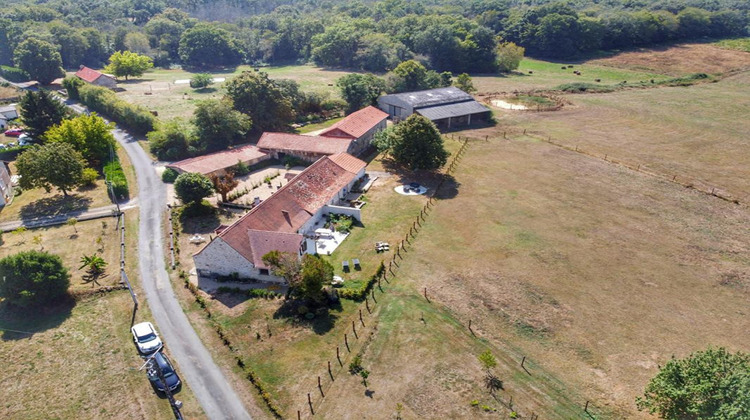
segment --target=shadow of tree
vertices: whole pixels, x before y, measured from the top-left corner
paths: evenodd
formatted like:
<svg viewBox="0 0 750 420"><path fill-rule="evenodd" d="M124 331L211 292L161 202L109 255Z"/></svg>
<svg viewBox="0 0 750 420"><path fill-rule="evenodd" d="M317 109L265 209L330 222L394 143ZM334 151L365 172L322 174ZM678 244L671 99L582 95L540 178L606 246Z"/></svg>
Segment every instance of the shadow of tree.
<svg viewBox="0 0 750 420"><path fill-rule="evenodd" d="M445 199L449 199L454 198L458 195L460 184L452 175L448 175L440 172L434 171L419 170L413 171L406 168L391 158L383 158L382 163L385 170L397 178L398 182L405 184L416 182L428 188L428 194L432 193L436 198ZM435 190L439 185L439 191Z"/></svg>
<svg viewBox="0 0 750 420"><path fill-rule="evenodd" d="M81 214L90 208L92 199L88 197L73 194L66 197L61 194L50 197L46 197L25 205L20 209L20 215L22 220L28 220L43 217L51 217L63 215L74 216Z"/></svg>
<svg viewBox="0 0 750 420"><path fill-rule="evenodd" d="M330 331L335 325L336 320L340 317L338 313L342 312L343 308L340 302L331 303L327 306L311 307L308 302L295 299L287 299L273 314L273 319L285 319L294 325L309 328L318 335L322 335ZM307 306L311 312L315 314L314 318L309 319L299 314L298 308L302 306Z"/></svg>
<svg viewBox="0 0 750 420"><path fill-rule="evenodd" d="M6 301L0 302L0 329L2 333L2 340L7 341L31 338L34 334L58 327L67 319L71 316L72 310L75 306L76 302L71 296L67 296L56 304L52 306L25 308L21 308L11 305Z"/></svg>

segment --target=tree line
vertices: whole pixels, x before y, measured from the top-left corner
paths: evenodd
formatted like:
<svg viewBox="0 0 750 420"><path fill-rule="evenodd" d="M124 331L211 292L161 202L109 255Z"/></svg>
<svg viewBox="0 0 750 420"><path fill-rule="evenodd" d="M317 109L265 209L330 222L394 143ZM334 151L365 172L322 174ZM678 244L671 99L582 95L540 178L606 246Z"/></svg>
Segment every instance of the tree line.
<svg viewBox="0 0 750 420"><path fill-rule="evenodd" d="M322 66L384 72L394 69L402 62L413 59L436 71L485 73L499 70L497 52L498 43L512 42L524 48L529 55L557 58L568 58L597 51L651 45L667 41L742 36L748 34L748 3L737 0L646 0L635 2L577 0L569 2L543 1L528 5L524 2L500 0L424 0L420 1L388 0L373 2L333 0L324 4L315 1L241 0L210 2L199 0L99 0L88 2L52 1L9 4L0 13L0 66L29 66L27 56L35 54L50 57L60 65L51 68L76 69L80 64L99 68L116 51L128 51L149 56L156 66L181 65L198 68L234 66L243 63L260 65L311 61Z"/></svg>

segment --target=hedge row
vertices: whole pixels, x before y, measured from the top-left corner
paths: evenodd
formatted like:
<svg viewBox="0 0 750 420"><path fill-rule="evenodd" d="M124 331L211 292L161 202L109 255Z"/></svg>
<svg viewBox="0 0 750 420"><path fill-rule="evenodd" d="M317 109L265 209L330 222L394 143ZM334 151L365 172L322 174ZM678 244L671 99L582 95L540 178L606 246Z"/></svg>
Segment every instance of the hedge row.
<svg viewBox="0 0 750 420"><path fill-rule="evenodd" d="M108 117L137 135L144 135L149 132L154 130L156 123L156 118L149 111L142 107L134 105L119 99L112 91L106 88L90 85L86 85L79 88L79 98L81 102L93 110Z"/></svg>
<svg viewBox="0 0 750 420"><path fill-rule="evenodd" d="M384 274L386 269L384 263L381 261L380 265L377 270L375 274L363 285L358 289L340 289L338 293L340 297L352 300L356 300L358 301L363 300L373 286Z"/></svg>
<svg viewBox="0 0 750 420"><path fill-rule="evenodd" d="M17 83L24 82L30 80L30 76L23 70L18 68L0 65L0 76L1 76L9 81Z"/></svg>
<svg viewBox="0 0 750 420"><path fill-rule="evenodd" d="M115 159L106 164L103 169L107 181L111 183L115 196L119 199L126 199L129 195L127 179L120 164L119 160Z"/></svg>
<svg viewBox="0 0 750 420"><path fill-rule="evenodd" d="M239 368L241 368L246 377L256 388L274 417L279 419L283 418L280 408L274 402L271 395L268 391L255 372L247 366L241 356L237 353L235 348L231 343L223 326L214 320L205 299L198 293L198 288L190 282L188 275L185 271L180 271L179 277L183 279L185 287L192 293L197 303L201 307L212 324L222 342L235 356L236 362Z"/></svg>
<svg viewBox="0 0 750 420"><path fill-rule="evenodd" d="M273 299L280 298L284 295L268 290L264 289L243 289L236 287L219 286L217 290L220 293L224 293L243 294L249 298L258 298Z"/></svg>

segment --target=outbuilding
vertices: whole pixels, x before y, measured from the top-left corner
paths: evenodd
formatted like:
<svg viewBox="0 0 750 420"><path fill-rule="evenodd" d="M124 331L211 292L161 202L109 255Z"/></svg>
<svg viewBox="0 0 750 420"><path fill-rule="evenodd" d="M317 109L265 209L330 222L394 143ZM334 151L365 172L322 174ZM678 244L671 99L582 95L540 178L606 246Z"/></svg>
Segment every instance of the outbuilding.
<svg viewBox="0 0 750 420"><path fill-rule="evenodd" d="M79 69L75 74L79 78L84 81L91 84L108 88L115 89L117 86L116 78L112 75L106 74L101 72L97 70L92 69L82 65Z"/></svg>
<svg viewBox="0 0 750 420"><path fill-rule="evenodd" d="M461 125L469 125L474 121L485 120L489 118L491 111L467 93L455 87L440 88L420 91L386 95L379 97L378 102L379 108L385 112L395 121L400 121L415 113L426 117L442 128L449 128Z"/></svg>

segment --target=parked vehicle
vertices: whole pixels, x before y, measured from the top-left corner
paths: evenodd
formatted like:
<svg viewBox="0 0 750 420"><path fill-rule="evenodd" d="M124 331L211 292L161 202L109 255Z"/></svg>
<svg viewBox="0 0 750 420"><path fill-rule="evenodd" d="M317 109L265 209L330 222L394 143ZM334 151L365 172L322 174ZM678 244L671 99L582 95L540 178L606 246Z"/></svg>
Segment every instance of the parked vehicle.
<svg viewBox="0 0 750 420"><path fill-rule="evenodd" d="M143 322L133 326L131 329L134 341L140 353L146 355L150 354L160 349L163 344L158 334L153 325L149 322Z"/></svg>
<svg viewBox="0 0 750 420"><path fill-rule="evenodd" d="M23 134L23 129L17 128L13 128L5 131L4 134L7 136L17 137Z"/></svg>
<svg viewBox="0 0 750 420"><path fill-rule="evenodd" d="M34 141L32 137L27 134L23 133L18 136L18 143L20 146L24 146L29 144Z"/></svg>
<svg viewBox="0 0 750 420"><path fill-rule="evenodd" d="M164 353L160 351L153 355L149 362L147 373L149 379L158 391L165 392L164 382L160 380L159 374L157 369L160 369L169 390L174 391L182 383L174 368Z"/></svg>

